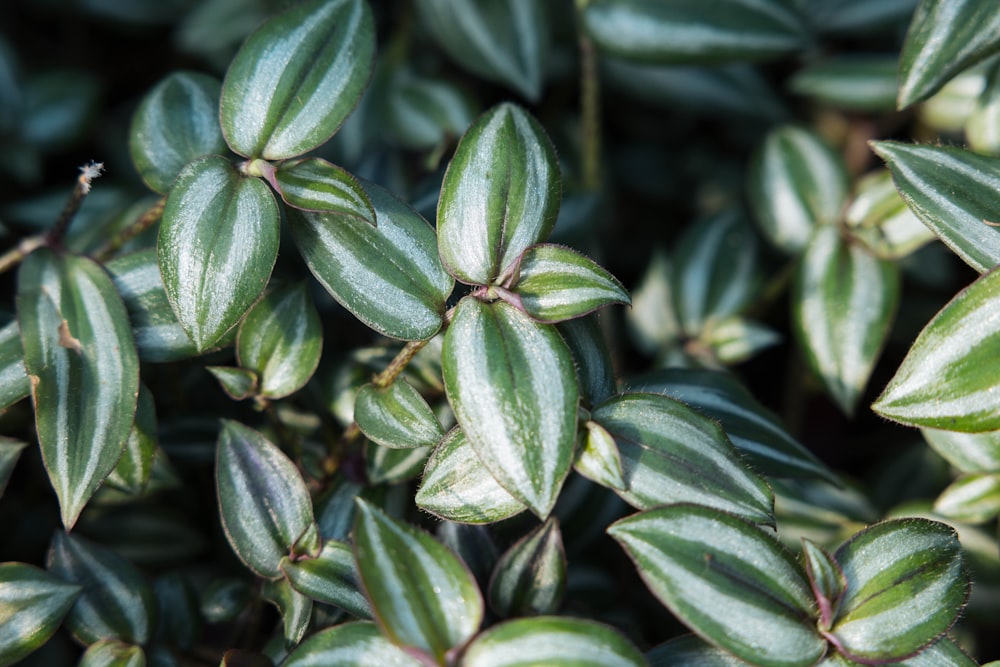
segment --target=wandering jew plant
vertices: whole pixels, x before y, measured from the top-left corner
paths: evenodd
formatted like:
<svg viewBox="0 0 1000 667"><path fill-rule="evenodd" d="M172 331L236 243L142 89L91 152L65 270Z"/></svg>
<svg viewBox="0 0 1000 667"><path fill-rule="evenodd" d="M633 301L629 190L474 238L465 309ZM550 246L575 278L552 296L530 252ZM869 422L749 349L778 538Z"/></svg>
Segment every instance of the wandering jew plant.
<svg viewBox="0 0 1000 667"><path fill-rule="evenodd" d="M22 1L0 14L25 26L0 39L0 133L8 149L0 209L5 294L0 355L0 664L111 666L739 666L788 667L872 665L967 667L1000 656L994 624L1000 613L1000 277L1000 5L972 0L564 0L214 0L134 3L64 3L89 21L81 39L102 56L85 63L58 48L36 64L40 17ZM86 161L74 186L65 161L82 149L108 151L103 163ZM45 193L73 184L67 204ZM107 63L142 63L125 73Z"/></svg>

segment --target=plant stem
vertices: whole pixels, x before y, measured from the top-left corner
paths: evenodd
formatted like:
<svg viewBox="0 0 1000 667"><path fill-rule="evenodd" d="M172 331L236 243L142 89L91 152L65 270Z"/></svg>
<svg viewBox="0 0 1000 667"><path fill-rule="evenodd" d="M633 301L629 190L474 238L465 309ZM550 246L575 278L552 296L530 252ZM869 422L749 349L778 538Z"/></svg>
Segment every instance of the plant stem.
<svg viewBox="0 0 1000 667"><path fill-rule="evenodd" d="M35 250L43 246L47 245L48 239L47 234L41 234L22 239L16 246L0 256L0 274L4 273L17 265Z"/></svg>
<svg viewBox="0 0 1000 667"><path fill-rule="evenodd" d="M393 383L413 358L430 340L420 340L418 341L410 341L403 348L383 371L374 376L372 382L374 386L381 389L387 387Z"/></svg>
<svg viewBox="0 0 1000 667"><path fill-rule="evenodd" d="M597 52L583 25L583 12L590 0L576 0L576 11L580 53L581 137L582 182L585 189L589 191L599 190L600 182L601 143L600 128L600 85L597 61Z"/></svg>
<svg viewBox="0 0 1000 667"><path fill-rule="evenodd" d="M137 220L118 232L115 236L110 239L94 253L94 257L101 262L108 260L130 240L150 227L161 218L166 202L166 196L163 196L140 216Z"/></svg>

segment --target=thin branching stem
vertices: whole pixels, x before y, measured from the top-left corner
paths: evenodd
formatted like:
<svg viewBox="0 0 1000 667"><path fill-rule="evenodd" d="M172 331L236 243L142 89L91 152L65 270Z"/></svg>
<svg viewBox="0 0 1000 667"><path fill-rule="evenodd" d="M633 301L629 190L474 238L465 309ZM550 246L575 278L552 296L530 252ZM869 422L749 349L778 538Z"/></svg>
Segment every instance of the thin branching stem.
<svg viewBox="0 0 1000 667"><path fill-rule="evenodd" d="M129 241L153 225L161 218L166 202L166 196L164 196L143 213L137 220L118 232L94 253L94 257L101 262L107 261Z"/></svg>
<svg viewBox="0 0 1000 667"><path fill-rule="evenodd" d="M429 341L427 340L421 340L419 341L410 341L403 348L383 371L374 376L372 382L374 386L381 389L390 386L403 371L414 357Z"/></svg>

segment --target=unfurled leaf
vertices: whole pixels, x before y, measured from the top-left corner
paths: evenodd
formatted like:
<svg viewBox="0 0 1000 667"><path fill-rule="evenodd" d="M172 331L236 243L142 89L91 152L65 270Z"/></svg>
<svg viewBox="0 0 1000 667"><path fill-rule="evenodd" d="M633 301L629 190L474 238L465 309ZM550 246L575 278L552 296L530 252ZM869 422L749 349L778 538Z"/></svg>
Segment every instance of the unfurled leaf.
<svg viewBox="0 0 1000 667"><path fill-rule="evenodd" d="M820 626L824 631L829 630L846 587L846 580L842 570L825 549L807 539L803 538L802 542L803 558L807 574L819 611L819 620Z"/></svg>
<svg viewBox="0 0 1000 667"><path fill-rule="evenodd" d="M585 667L644 667L647 663L636 647L616 629L593 621L568 617L545 616L510 621L494 626L477 636L464 653L461 667L530 667L538 665Z"/></svg>
<svg viewBox="0 0 1000 667"><path fill-rule="evenodd" d="M550 244L538 244L525 250L512 272L515 277L511 288L515 296L513 302L536 321L552 323L579 317L609 304L615 303L630 304L628 293L618 280L594 261L569 248Z"/></svg>
<svg viewBox="0 0 1000 667"><path fill-rule="evenodd" d="M334 298L368 326L387 336L408 340L422 340L432 337L441 327L446 301L454 286L452 278L445 272L437 253L437 239L433 228L413 210L386 190L371 184L365 184L366 192L376 213L377 227L356 216L290 211L288 217L295 242L313 274Z"/></svg>
<svg viewBox="0 0 1000 667"><path fill-rule="evenodd" d="M244 400L258 393L259 379L256 372L244 368L221 366L206 366L205 369L214 376L228 396L234 400Z"/></svg>
<svg viewBox="0 0 1000 667"><path fill-rule="evenodd" d="M750 667L750 663L743 660L730 653L710 644L695 634L686 634L668 641L653 648L646 654L650 667Z"/></svg>
<svg viewBox="0 0 1000 667"><path fill-rule="evenodd" d="M1000 49L1000 14L992 4L973 0L922 0L911 22L900 56L898 105L900 109L928 98L954 76L971 65Z"/></svg>
<svg viewBox="0 0 1000 667"><path fill-rule="evenodd" d="M433 149L449 139L454 140L461 136L474 120L476 111L471 100L456 86L447 80L430 79L413 73L407 67L395 72L386 92L387 98L384 110L386 125L398 142L407 148L418 150ZM426 10L432 3L422 3L417 6L418 10ZM464 11L467 15L483 5L475 5Z"/></svg>
<svg viewBox="0 0 1000 667"><path fill-rule="evenodd" d="M17 321L13 321L0 329L0 411L30 395L30 385L28 377L25 371L23 350Z"/></svg>
<svg viewBox="0 0 1000 667"><path fill-rule="evenodd" d="M422 447L406 449L394 449L367 442L365 449L365 470L367 479L370 484L397 484L417 477L424 468L432 450L430 447Z"/></svg>
<svg viewBox="0 0 1000 667"><path fill-rule="evenodd" d="M140 384L135 420L120 459L114 469L107 478L107 483L134 495L140 495L150 478L157 449L157 424L155 403L152 395L146 385Z"/></svg>
<svg viewBox="0 0 1000 667"><path fill-rule="evenodd" d="M279 212L274 198L267 185L260 179L241 175L226 159L218 156L206 156L191 163L181 171L170 192L160 226L157 253L165 291L179 321L199 351L211 349L242 318L264 289L277 256L279 240Z"/></svg>
<svg viewBox="0 0 1000 667"><path fill-rule="evenodd" d="M1000 471L1000 432L965 433L943 430L923 428L921 432L928 444L955 468L966 473Z"/></svg>
<svg viewBox="0 0 1000 667"><path fill-rule="evenodd" d="M360 589L360 580L350 546L337 540L326 540L319 554L314 558L295 560L284 557L280 563L280 569L293 587L301 593L317 601L338 606L355 616L363 618L371 618L372 612L368 602Z"/></svg>
<svg viewBox="0 0 1000 667"><path fill-rule="evenodd" d="M406 449L436 446L445 433L438 419L424 398L403 379L399 379L384 388L371 384L364 385L358 392L355 404L354 418L362 432L375 443L389 448Z"/></svg>
<svg viewBox="0 0 1000 667"><path fill-rule="evenodd" d="M795 93L806 96L830 106L851 110L875 112L880 111L890 111L895 108L897 92L897 58L893 55L849 55L830 58L799 69L789 80L789 87Z"/></svg>
<svg viewBox="0 0 1000 667"><path fill-rule="evenodd" d="M640 284L633 292L632 307L625 311L629 328L638 347L648 354L658 353L676 343L682 335L680 324L677 320L672 295L673 285L672 264L668 255L659 248L654 248L653 253Z"/></svg>
<svg viewBox="0 0 1000 667"><path fill-rule="evenodd" d="M887 163L900 194L919 219L970 266L982 273L1000 264L1000 230L991 224L1000 208L1000 159L979 155L956 147L907 144L889 141L872 143L872 149Z"/></svg>
<svg viewBox="0 0 1000 667"><path fill-rule="evenodd" d="M991 473L974 473L963 475L950 485L939 495L934 504L934 511L947 518L966 523L985 523L1000 514L1000 471Z"/></svg>
<svg viewBox="0 0 1000 667"><path fill-rule="evenodd" d="M239 328L236 346L237 355L241 367L254 371L259 379L257 390L261 396L269 398L282 398L299 390L306 384L318 365L322 348L322 327L305 282L301 282L271 292L255 305L245 317Z"/></svg>
<svg viewBox="0 0 1000 667"><path fill-rule="evenodd" d="M46 470L58 497L64 527L70 529L93 494L116 465L132 428L139 388L139 365L126 310L107 273L89 258L54 254L46 248L32 253L21 266L18 275L18 312L26 370L31 380L38 438Z"/></svg>
<svg viewBox="0 0 1000 667"><path fill-rule="evenodd" d="M147 662L142 647L115 639L104 639L90 645L84 653L77 667L146 667Z"/></svg>
<svg viewBox="0 0 1000 667"><path fill-rule="evenodd" d="M971 658L949 637L945 636L917 654L901 661L888 663L896 667L977 667L979 663ZM838 653L831 653L816 667L863 667L870 662L861 663L851 660ZM998 662L983 663L983 667L999 667Z"/></svg>
<svg viewBox="0 0 1000 667"><path fill-rule="evenodd" d="M418 654L424 654L440 664L449 652L468 641L479 628L483 618L483 601L476 582L466 567L452 552L425 533L388 517L380 510L359 499L354 534L356 561L364 587L383 633L394 643Z"/></svg>
<svg viewBox="0 0 1000 667"><path fill-rule="evenodd" d="M912 655L937 639L955 622L968 596L969 579L962 562L962 550L955 531L945 524L924 519L902 519L882 522L863 530L837 550L833 557L843 570L846 586L831 632L840 651L850 658L868 663L895 661Z"/></svg>
<svg viewBox="0 0 1000 667"><path fill-rule="evenodd" d="M547 54L550 40L546 4L519 0L486 0L470 4L461 0L424 0L415 6L423 23L436 43L448 54L457 65L487 79L501 84L516 91L532 102L536 102L541 94Z"/></svg>
<svg viewBox="0 0 1000 667"><path fill-rule="evenodd" d="M602 426L596 422L589 420L584 425L585 431L581 434L582 438L574 465L574 469L583 476L603 486L619 491L625 491L627 487L624 474L621 456L617 444L611 434Z"/></svg>
<svg viewBox="0 0 1000 667"><path fill-rule="evenodd" d="M442 184L437 213L438 242L441 260L452 275L463 283L488 285L516 261L528 247L546 240L554 227L561 196L560 172L553 147L541 125L521 108L511 104L502 104L481 115L464 135L450 163Z"/></svg>
<svg viewBox="0 0 1000 667"><path fill-rule="evenodd" d="M867 175L855 183L855 195L844 216L851 236L857 239L875 255L884 259L899 260L936 238L935 233L922 223L908 206L894 186L889 169L882 169Z"/></svg>
<svg viewBox="0 0 1000 667"><path fill-rule="evenodd" d="M421 508L441 518L456 522L476 524L497 522L518 514L527 509L525 505L502 487L482 463L460 429L456 428L450 431L436 448L427 463L422 481L414 502Z"/></svg>
<svg viewBox="0 0 1000 667"><path fill-rule="evenodd" d="M211 580L201 593L201 611L206 621L210 623L220 623L233 620L255 599L257 592L248 582L242 579L230 578Z"/></svg>
<svg viewBox="0 0 1000 667"><path fill-rule="evenodd" d="M0 620L0 666L12 665L42 646L55 632L82 591L81 587L29 564L9 562L0 564Z"/></svg>
<svg viewBox="0 0 1000 667"><path fill-rule="evenodd" d="M222 154L227 150L219 124L219 103L221 83L213 77L195 72L178 71L170 74L147 93L134 116L129 136L129 149L133 163L145 183L153 190L161 194L169 192L173 182L185 165L197 158L210 154Z"/></svg>
<svg viewBox="0 0 1000 667"><path fill-rule="evenodd" d="M994 400L1000 376L996 371L998 354L1000 350L1000 326L995 317L997 299L1000 295L1000 271L995 270L978 279L949 302L923 329L887 387L872 407L878 414L902 423L963 432L979 432L1000 430L1000 403Z"/></svg>
<svg viewBox="0 0 1000 667"><path fill-rule="evenodd" d="M288 205L304 210L356 216L374 225L376 215L366 193L357 179L344 169L319 158L308 158L284 163L274 172L274 180L278 193Z"/></svg>
<svg viewBox="0 0 1000 667"><path fill-rule="evenodd" d="M576 436L578 393L571 354L555 329L549 325L535 323L520 311L502 301L486 304L468 296L459 303L444 339L442 354L442 367L447 393L458 422L479 458L499 483L540 517L548 517L571 465Z"/></svg>
<svg viewBox="0 0 1000 667"><path fill-rule="evenodd" d="M710 322L697 339L698 343L707 346L711 359L720 364L727 365L740 363L752 357L761 351L781 342L781 334L768 326L740 316L732 316ZM710 367L717 364L711 363Z"/></svg>
<svg viewBox="0 0 1000 667"><path fill-rule="evenodd" d="M617 383L610 349L595 314L559 323L557 329L570 349L576 366L581 401L586 407L600 402L617 392Z"/></svg>
<svg viewBox="0 0 1000 667"><path fill-rule="evenodd" d="M156 601L151 588L134 566L113 551L85 540L57 531L54 536L47 558L47 569L64 580L82 586L82 592L65 620L66 627L78 641L88 645L102 639L117 639L136 644L143 644L151 638L156 610Z"/></svg>
<svg viewBox="0 0 1000 667"><path fill-rule="evenodd" d="M0 436L0 496L1 498L14 468L20 456L21 452L27 445L27 443Z"/></svg>
<svg viewBox="0 0 1000 667"><path fill-rule="evenodd" d="M225 421L218 440L218 454L216 471L219 503L223 527L230 544L242 562L259 576L272 579L281 576L279 565L282 557L305 553L314 557L318 551L318 535L308 491L299 471L283 452L257 432L235 421Z"/></svg>
<svg viewBox="0 0 1000 667"><path fill-rule="evenodd" d="M600 49L630 59L666 63L708 63L766 59L794 52L806 46L805 29L801 18L789 4L776 0L726 0L712 5L694 0L675 0L668 3L657 0L593 0L585 6L583 17L586 30Z"/></svg>
<svg viewBox="0 0 1000 667"><path fill-rule="evenodd" d="M828 393L846 414L852 414L863 391L891 327L900 291L900 281L897 265L878 259L859 246L845 241L836 225L817 228L805 251L793 283L792 302L794 330L809 366L820 379Z"/></svg>
<svg viewBox="0 0 1000 667"><path fill-rule="evenodd" d="M719 424L676 401L660 394L628 393L610 399L593 410L592 419L606 430L616 441L621 457L626 488L618 494L635 508L644 509L669 503L692 502L737 514L758 523L773 524L773 497L767 484L743 465Z"/></svg>
<svg viewBox="0 0 1000 667"><path fill-rule="evenodd" d="M763 530L732 515L698 505L671 505L630 516L611 525L607 532L622 545L633 560L643 580L662 603L698 634L739 657L757 664L807 667L816 663L826 650L826 642L817 630L812 593L804 572L794 556Z"/></svg>
<svg viewBox="0 0 1000 667"><path fill-rule="evenodd" d="M381 667L421 667L422 663L392 643L381 634L374 623L366 622L356 622L339 625L324 629L309 637L293 650L281 664L281 667L317 667L321 665L336 665L340 667L368 667L374 665Z"/></svg>
<svg viewBox="0 0 1000 667"><path fill-rule="evenodd" d="M275 605L281 615L284 633L285 647L291 647L300 642L304 636L308 628L313 608L313 600L307 596L295 590L287 579L264 580L261 590L261 597Z"/></svg>
<svg viewBox="0 0 1000 667"><path fill-rule="evenodd" d="M770 132L750 165L748 191L755 218L763 233L776 246L789 254L798 254L806 247L815 227L836 222L840 216L848 194L848 176L843 162L818 135L809 130L791 126L783 126Z"/></svg>
<svg viewBox="0 0 1000 667"><path fill-rule="evenodd" d="M502 617L538 616L558 612L566 587L566 558L558 522L554 517L550 517L546 522L523 537L502 555L495 567L489 586L489 599L492 608Z"/></svg>
<svg viewBox="0 0 1000 667"><path fill-rule="evenodd" d="M319 146L332 136L358 103L368 82L373 62L375 44L373 19L367 3L362 0L312 0L298 5L266 22L247 39L230 65L222 89L220 111L222 130L228 144L237 153L246 157L276 160L303 154Z"/></svg>

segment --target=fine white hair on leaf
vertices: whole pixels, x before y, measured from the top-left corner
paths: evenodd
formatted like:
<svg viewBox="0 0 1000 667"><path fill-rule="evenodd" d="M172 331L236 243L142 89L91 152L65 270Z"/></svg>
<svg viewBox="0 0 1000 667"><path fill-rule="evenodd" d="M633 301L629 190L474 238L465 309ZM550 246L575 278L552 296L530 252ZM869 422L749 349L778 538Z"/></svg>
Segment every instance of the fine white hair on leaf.
<svg viewBox="0 0 1000 667"><path fill-rule="evenodd" d="M82 190L83 194L88 194L91 188L92 181L100 176L104 170L104 163L92 161L87 164L79 167L80 173L78 180Z"/></svg>

